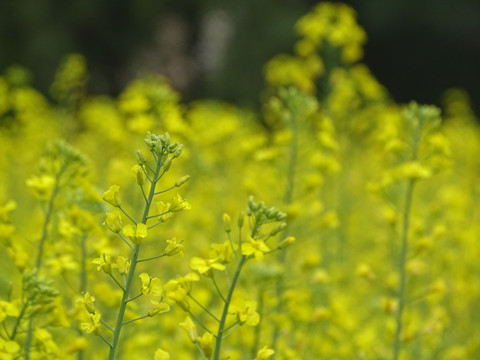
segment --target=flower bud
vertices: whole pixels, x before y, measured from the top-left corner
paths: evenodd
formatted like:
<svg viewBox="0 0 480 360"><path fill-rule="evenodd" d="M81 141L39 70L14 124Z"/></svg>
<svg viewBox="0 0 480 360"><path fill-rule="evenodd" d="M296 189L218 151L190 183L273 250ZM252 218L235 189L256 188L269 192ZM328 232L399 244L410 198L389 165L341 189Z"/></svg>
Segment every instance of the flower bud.
<svg viewBox="0 0 480 360"><path fill-rule="evenodd" d="M189 316L187 316L184 322L180 323L179 325L186 330L187 333L192 343L196 343L198 339L198 336L196 326L195 324Z"/></svg>
<svg viewBox="0 0 480 360"><path fill-rule="evenodd" d="M121 231L123 227L121 213L117 210L115 210L111 212L106 214L108 216L107 217L103 224L104 225L110 230L115 233L117 233Z"/></svg>
<svg viewBox="0 0 480 360"><path fill-rule="evenodd" d="M167 147L169 153L173 153L177 148L179 144L175 142L175 143L169 145L168 148Z"/></svg>
<svg viewBox="0 0 480 360"><path fill-rule="evenodd" d="M290 236L282 240L278 245L278 249L282 249L286 247L291 245L292 244L296 241L295 237L291 236Z"/></svg>
<svg viewBox="0 0 480 360"><path fill-rule="evenodd" d="M245 214L243 213L245 212L241 212L238 217L237 222L238 227L241 228L243 227Z"/></svg>
<svg viewBox="0 0 480 360"><path fill-rule="evenodd" d="M95 308L94 301L95 303L95 298L88 293L90 292L86 292L85 294L84 292L84 298L82 302L85 308L90 314L94 314L96 310Z"/></svg>
<svg viewBox="0 0 480 360"><path fill-rule="evenodd" d="M146 157L141 150L137 150L136 154L138 163L139 165L143 165L147 163L147 161Z"/></svg>
<svg viewBox="0 0 480 360"><path fill-rule="evenodd" d="M282 222L270 231L270 236L274 236L286 228L287 224L284 222Z"/></svg>
<svg viewBox="0 0 480 360"><path fill-rule="evenodd" d="M190 179L190 175L186 175L184 176L175 182L175 186L178 187L179 187L185 183Z"/></svg>
<svg viewBox="0 0 480 360"><path fill-rule="evenodd" d="M182 152L183 148L183 145L181 144L179 144L176 149L173 157L175 158L179 157Z"/></svg>
<svg viewBox="0 0 480 360"><path fill-rule="evenodd" d="M231 231L231 220L230 216L226 213L223 214L223 218L224 228L225 232L230 233Z"/></svg>
<svg viewBox="0 0 480 360"><path fill-rule="evenodd" d="M149 310L148 315L150 317L152 317L159 313L164 313L170 311L170 307L167 303L163 302L157 303L159 302L151 302L155 305Z"/></svg>
<svg viewBox="0 0 480 360"><path fill-rule="evenodd" d="M142 166L138 165L134 165L131 170L132 170L133 175L136 177L137 184L141 186L144 184L145 178L145 174L143 170Z"/></svg>
<svg viewBox="0 0 480 360"><path fill-rule="evenodd" d="M163 165L164 171L165 172L169 170L172 162L172 158L167 158Z"/></svg>
<svg viewBox="0 0 480 360"><path fill-rule="evenodd" d="M109 187L109 188L103 195L103 200L107 202L116 207L122 206L121 205L121 200L119 194L119 188L121 188L117 185L113 185Z"/></svg>

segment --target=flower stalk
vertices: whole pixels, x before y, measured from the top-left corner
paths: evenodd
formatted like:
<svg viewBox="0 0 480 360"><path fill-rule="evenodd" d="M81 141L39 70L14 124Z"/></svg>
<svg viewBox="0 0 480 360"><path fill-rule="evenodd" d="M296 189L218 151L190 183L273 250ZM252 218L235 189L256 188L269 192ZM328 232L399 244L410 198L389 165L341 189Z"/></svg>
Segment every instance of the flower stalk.
<svg viewBox="0 0 480 360"><path fill-rule="evenodd" d="M127 304L129 301L129 297L135 275L141 243L139 243L134 245L132 253L131 262L124 289L122 299L118 313L115 327L114 328L111 346L109 351L108 360L114 360L118 345L121 331L124 324L124 318ZM150 189L144 209L141 221L142 224L146 224L150 209L155 193L156 184L160 178L159 174L163 164L161 157L158 157L155 172L152 180Z"/></svg>

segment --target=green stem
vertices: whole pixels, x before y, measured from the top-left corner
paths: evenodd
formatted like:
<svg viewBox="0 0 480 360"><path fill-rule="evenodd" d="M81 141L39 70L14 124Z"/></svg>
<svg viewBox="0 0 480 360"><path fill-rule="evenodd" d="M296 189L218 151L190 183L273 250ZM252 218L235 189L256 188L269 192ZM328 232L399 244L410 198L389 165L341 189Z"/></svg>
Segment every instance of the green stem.
<svg viewBox="0 0 480 360"><path fill-rule="evenodd" d="M234 246L230 232L231 231L227 232L227 235L231 248L236 260L237 260L238 262L239 258L237 251L234 247Z"/></svg>
<svg viewBox="0 0 480 360"><path fill-rule="evenodd" d="M109 273L110 279L111 277L118 286L119 286L122 291L124 291L125 290L121 283L115 278L115 276L111 273Z"/></svg>
<svg viewBox="0 0 480 360"><path fill-rule="evenodd" d="M137 225L136 221L120 206L118 206L118 209L123 212L124 215L127 216L128 219L136 225Z"/></svg>
<svg viewBox="0 0 480 360"><path fill-rule="evenodd" d="M399 279L399 286L397 294L398 300L398 309L395 316L396 326L393 355L393 360L398 360L401 346L401 335L403 327L402 318L406 301L406 264L408 249L408 234L410 218L410 213L412 202L415 180L409 180L407 186L405 197L405 205L403 215L402 240L398 269L400 278Z"/></svg>
<svg viewBox="0 0 480 360"><path fill-rule="evenodd" d="M175 185L172 186L166 189L156 192L155 195L161 194L169 191L175 188L177 186Z"/></svg>
<svg viewBox="0 0 480 360"><path fill-rule="evenodd" d="M127 320L123 322L123 325L125 325L132 322L143 319L147 317L149 317L148 313L147 315L144 315L133 319Z"/></svg>
<svg viewBox="0 0 480 360"><path fill-rule="evenodd" d="M86 242L87 238L87 234L84 234L80 240L81 256L80 265L81 267L79 277L79 292L85 291L87 284L87 268L86 270L87 249ZM85 355L85 349L80 349L77 353L77 360L83 360ZM82 330L77 326L77 331L79 336L82 336Z"/></svg>
<svg viewBox="0 0 480 360"><path fill-rule="evenodd" d="M257 354L260 342L261 332L261 322L255 327L254 332L254 343L251 350L251 358L255 358ZM264 310L264 290L265 289L261 288L258 297L258 312L260 316L260 319L262 319Z"/></svg>
<svg viewBox="0 0 480 360"><path fill-rule="evenodd" d="M55 176L55 184L52 190L52 193L49 199L45 215L45 220L43 225L42 234L38 244L38 249L36 261L36 267L38 271L41 268L45 242L48 236L48 227L50 223L53 212L54 207L54 203L57 196L60 188L59 184L61 176L66 169L66 164L60 168L58 172ZM33 314L29 320L26 339L25 344L25 360L30 360L30 350L31 344L33 337Z"/></svg>
<svg viewBox="0 0 480 360"><path fill-rule="evenodd" d="M247 260L247 256L243 255L238 263L230 286L228 292L220 321L218 330L216 338L216 342L213 356L213 360L220 360L220 352L224 329L229 308L232 299L233 293L241 271L243 267Z"/></svg>
<svg viewBox="0 0 480 360"><path fill-rule="evenodd" d="M403 323L402 319L406 303L406 265L408 250L408 245L409 239L408 235L411 210L415 183L415 179L409 179L406 186L405 198L404 202L403 221L401 240L402 240L398 267L399 275L399 285L397 293L398 307L395 318L396 324L395 336L393 350L393 360L398 360L400 355L401 347L401 338L403 327ZM418 118L419 121L413 135L413 139L411 161L417 160L419 146L423 124L423 118Z"/></svg>
<svg viewBox="0 0 480 360"><path fill-rule="evenodd" d="M197 305L209 315L218 322L220 322L220 320L211 312L203 305L197 300L189 293L188 294L189 298L193 300Z"/></svg>
<svg viewBox="0 0 480 360"><path fill-rule="evenodd" d="M164 253L162 254L150 257L137 260L137 263L142 262L148 261L160 258L166 256L166 253Z"/></svg>
<svg viewBox="0 0 480 360"><path fill-rule="evenodd" d="M221 292L219 288L217 283L214 278L214 275L213 275L210 277L212 281L217 292L223 301L226 302L226 300L222 293Z"/></svg>
<svg viewBox="0 0 480 360"><path fill-rule="evenodd" d="M206 331L211 334L215 336L215 334L204 325L202 321L195 316L191 311L188 311L189 314L194 321L201 327Z"/></svg>
<svg viewBox="0 0 480 360"><path fill-rule="evenodd" d="M113 334L112 341L108 357L108 360L114 360L119 341L121 331L123 324L126 308L128 302L130 291L132 287L136 266L141 244L136 244L133 249L130 268L127 277L122 299L118 313L117 319ZM160 156L157 161L157 165L143 213L141 223L146 224L147 219L155 192L156 183L157 183L160 177L158 176L162 163Z"/></svg>
<svg viewBox="0 0 480 360"><path fill-rule="evenodd" d="M298 150L299 140L297 124L297 119L293 119L291 126L292 128L292 140L290 145L289 158L289 162L287 170L287 181L284 198L284 202L286 206L290 205L292 203L295 184L295 175L298 158ZM276 285L276 294L278 301L275 309L276 313L281 313L283 307L282 296L285 286L285 281L283 276L279 278L279 279ZM275 325L273 330L272 341L272 348L275 349L280 333L279 325ZM281 250L278 254L278 261L283 265L286 261L286 252ZM284 234L288 232L289 227L287 226L283 231Z"/></svg>
<svg viewBox="0 0 480 360"><path fill-rule="evenodd" d="M27 308L28 304L28 302L24 302L21 307L20 312L16 319L15 318L15 323L13 328L12 333L10 337L10 340L14 340L17 333L18 328Z"/></svg>
<svg viewBox="0 0 480 360"><path fill-rule="evenodd" d="M46 209L45 220L43 225L42 234L38 244L38 251L36 261L36 268L39 270L42 264L42 260L45 242L48 236L48 227L50 223L51 217L53 213L54 203L55 199L58 194L60 177L65 169L63 166L56 175L55 178L55 184Z"/></svg>
<svg viewBox="0 0 480 360"><path fill-rule="evenodd" d="M30 350L33 337L33 317L32 317L29 319L27 332L25 343L25 360L30 360Z"/></svg>

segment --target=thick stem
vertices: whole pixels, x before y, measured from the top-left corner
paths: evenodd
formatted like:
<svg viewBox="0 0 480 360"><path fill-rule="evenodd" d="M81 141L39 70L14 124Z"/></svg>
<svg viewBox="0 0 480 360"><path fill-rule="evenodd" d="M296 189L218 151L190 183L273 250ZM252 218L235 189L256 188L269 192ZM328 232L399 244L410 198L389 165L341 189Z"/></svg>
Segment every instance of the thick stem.
<svg viewBox="0 0 480 360"><path fill-rule="evenodd" d="M295 185L295 175L298 158L298 136L297 119L293 119L292 124L292 140L290 145L289 158L289 162L286 177L287 175L287 183L285 191L284 200L285 206L292 204ZM283 307L282 296L285 286L283 275L279 279L276 285L276 293L278 302L275 309L276 313L281 313ZM280 331L278 325L275 325L273 330L272 341L272 348L275 349L279 337ZM286 252L281 250L278 254L278 261L283 265L286 261ZM284 234L288 232L288 224L284 230Z"/></svg>
<svg viewBox="0 0 480 360"><path fill-rule="evenodd" d="M241 271L244 265L247 260L247 256L243 255L237 265L235 272L233 276L231 285L230 285L226 299L225 298L225 303L220 321L216 338L216 342L213 356L213 360L220 360L220 352L223 335L227 316L228 316L229 307L232 299L233 293Z"/></svg>
<svg viewBox="0 0 480 360"><path fill-rule="evenodd" d="M409 179L406 186L405 198L404 202L403 221L401 240L402 240L398 265L399 279L399 285L397 293L398 307L395 318L396 326L392 360L398 360L400 355L401 347L401 338L403 327L403 323L402 319L406 303L406 262L407 258L409 237L408 235L411 210L415 183L415 179ZM413 137L411 160L413 161L417 159L419 146L423 124L423 119L419 117L419 122L416 127Z"/></svg>
<svg viewBox="0 0 480 360"><path fill-rule="evenodd" d="M55 180L55 184L48 202L45 216L45 220L43 225L42 234L38 244L38 249L36 261L36 268L39 270L42 264L42 260L45 242L48 236L48 227L50 223L51 217L53 213L54 203L59 190L59 184L61 176L64 170L62 167L56 175Z"/></svg>
<svg viewBox="0 0 480 360"><path fill-rule="evenodd" d="M116 324L114 330L110 349L108 357L108 360L114 360L119 341L121 330L124 323L124 318L127 304L129 300L130 290L131 290L135 274L136 267L141 244L136 244L133 249L132 254L131 262L125 285L125 289L123 293L122 299L118 313ZM151 185L148 197L147 199L142 217L141 223L146 224L147 219L155 192L156 183L158 182L160 169L162 165L161 157L159 157L157 161L157 166Z"/></svg>
<svg viewBox="0 0 480 360"><path fill-rule="evenodd" d="M251 358L255 358L257 354L260 342L261 332L262 328L261 327L261 321L255 328L254 333L255 331L254 338L254 343L251 350ZM262 318L263 314L264 306L264 289L262 288L259 293L258 298L258 313L260 314L260 318Z"/></svg>
<svg viewBox="0 0 480 360"><path fill-rule="evenodd" d="M406 268L405 268L408 250L408 236L410 217L410 212L412 203L414 184L415 184L414 180L408 180L405 198L405 205L403 215L402 240L398 267L399 277L399 286L397 294L398 304L398 308L395 319L396 321L396 326L393 355L393 360L398 360L401 346L401 335L403 327L403 323L402 318L405 306L406 298Z"/></svg>

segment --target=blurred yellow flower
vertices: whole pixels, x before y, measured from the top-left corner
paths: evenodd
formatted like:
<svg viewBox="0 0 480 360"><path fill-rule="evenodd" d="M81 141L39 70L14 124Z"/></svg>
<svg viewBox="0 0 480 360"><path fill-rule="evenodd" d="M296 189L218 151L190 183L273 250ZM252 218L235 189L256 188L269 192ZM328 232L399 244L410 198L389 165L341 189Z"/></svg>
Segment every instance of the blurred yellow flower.
<svg viewBox="0 0 480 360"><path fill-rule="evenodd" d="M154 356L154 360L170 360L171 358L169 353L161 349L157 349L155 352Z"/></svg>
<svg viewBox="0 0 480 360"><path fill-rule="evenodd" d="M49 175L42 175L40 176L34 176L30 178L26 181L26 185L33 190L36 196L41 200L45 200L49 199L52 193L53 189L55 185L55 178Z"/></svg>
<svg viewBox="0 0 480 360"><path fill-rule="evenodd" d="M256 356L255 360L268 360L271 356L275 354L275 352L274 350L269 348L266 346L265 346L257 352L257 356Z"/></svg>
<svg viewBox="0 0 480 360"><path fill-rule="evenodd" d="M254 301L246 301L242 299L238 298L233 301L230 307L230 311L234 314L241 325L245 324L248 326L256 326L260 321L260 316L256 310L257 308L257 303Z"/></svg>
<svg viewBox="0 0 480 360"><path fill-rule="evenodd" d="M210 259L206 259L197 257L194 257L191 259L190 266L192 269L197 271L201 274L203 274L207 276L212 276L214 270L224 270L225 266L219 262L219 258Z"/></svg>
<svg viewBox="0 0 480 360"><path fill-rule="evenodd" d="M196 343L198 339L197 329L195 324L190 317L191 316L187 316L184 322L182 322L179 324L187 333L192 343Z"/></svg>

